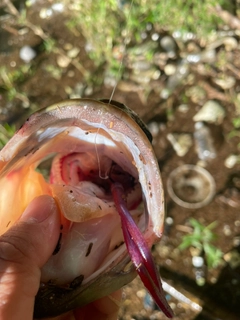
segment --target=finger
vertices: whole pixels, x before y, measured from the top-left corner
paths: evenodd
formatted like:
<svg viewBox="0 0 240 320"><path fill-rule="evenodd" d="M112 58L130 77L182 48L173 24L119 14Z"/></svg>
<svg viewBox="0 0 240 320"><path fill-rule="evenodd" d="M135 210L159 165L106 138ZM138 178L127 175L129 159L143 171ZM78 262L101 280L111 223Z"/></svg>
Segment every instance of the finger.
<svg viewBox="0 0 240 320"><path fill-rule="evenodd" d="M68 312L59 316L52 318L53 317L49 318L44 319L46 320L76 320L76 319L72 311L70 312ZM87 319L90 320L94 320L92 319ZM82 320L82 318L79 319Z"/></svg>
<svg viewBox="0 0 240 320"><path fill-rule="evenodd" d="M122 290L118 290L110 295L97 300L90 304L82 308L80 308L74 311L75 316L77 320L91 320L95 319L102 320L117 320L119 308L120 308L122 296Z"/></svg>
<svg viewBox="0 0 240 320"><path fill-rule="evenodd" d="M33 200L25 211L22 216L13 227L0 237L0 275L1 279L0 286L0 319L6 320L10 319L12 320L19 319L32 320L33 316L33 311L34 299L39 287L40 277L41 273L40 269L47 261L53 252L58 240L60 229L60 219L57 208L53 199L48 196L42 196Z"/></svg>

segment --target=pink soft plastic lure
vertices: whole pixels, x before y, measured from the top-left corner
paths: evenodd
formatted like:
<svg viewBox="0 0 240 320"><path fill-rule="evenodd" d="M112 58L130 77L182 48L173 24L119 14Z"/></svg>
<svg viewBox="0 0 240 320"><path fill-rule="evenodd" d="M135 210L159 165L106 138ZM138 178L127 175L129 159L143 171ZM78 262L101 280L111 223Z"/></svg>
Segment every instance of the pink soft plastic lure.
<svg viewBox="0 0 240 320"><path fill-rule="evenodd" d="M150 135L142 121L129 109L118 102L98 101L84 99L65 101L42 110L32 115L8 143L0 153L0 234L5 232L18 218L32 199L42 194L48 194L54 197L60 209L62 225L58 244L52 256L43 268L40 288L36 298L35 317L55 316L77 307L87 304L120 288L134 278L137 271L145 286L166 316L171 318L173 314L165 299L159 276L150 252L151 246L161 237L164 217L163 192L158 165L149 139Z"/></svg>

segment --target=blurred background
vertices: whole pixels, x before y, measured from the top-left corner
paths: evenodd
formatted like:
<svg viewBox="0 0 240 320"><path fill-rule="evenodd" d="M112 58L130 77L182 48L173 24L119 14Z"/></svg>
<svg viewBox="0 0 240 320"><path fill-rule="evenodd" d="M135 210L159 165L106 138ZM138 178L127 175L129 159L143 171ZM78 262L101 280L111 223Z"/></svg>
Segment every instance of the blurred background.
<svg viewBox="0 0 240 320"><path fill-rule="evenodd" d="M113 99L123 103L138 113L148 126L153 136L153 144L159 164L165 189L166 205L166 218L164 234L160 243L154 246L153 253L163 279L167 298L175 314L175 319L188 320L211 319L240 319L240 171L240 0L181 0L136 0L132 2L125 0L58 0L0 0L0 148L4 145L28 115L37 110L65 99L86 97L95 99L110 98L114 90ZM140 281L136 280L125 288L119 319L124 320L166 319L154 304Z"/></svg>

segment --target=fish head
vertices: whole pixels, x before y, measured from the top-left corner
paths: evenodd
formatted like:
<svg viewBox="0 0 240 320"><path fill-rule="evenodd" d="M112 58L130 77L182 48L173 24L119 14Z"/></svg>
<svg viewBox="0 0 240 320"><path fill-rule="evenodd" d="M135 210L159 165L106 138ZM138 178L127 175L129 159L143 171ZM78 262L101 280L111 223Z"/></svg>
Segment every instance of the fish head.
<svg viewBox="0 0 240 320"><path fill-rule="evenodd" d="M162 184L158 164L151 145L151 136L144 124L135 113L120 103L106 100L98 101L87 99L67 100L36 112L29 118L0 152L0 234L6 232L19 218L28 205L35 197L45 194L54 197L61 215L61 227L58 244L53 254L42 269L41 282L35 305L35 316L39 318L49 316L54 316L84 305L113 292L132 280L138 272L149 291L153 290L156 296L160 296L161 285L148 251L151 246L162 236L164 217L164 201ZM169 309L166 314L171 316ZM150 265L150 270L145 266ZM164 300L163 307L167 304Z"/></svg>

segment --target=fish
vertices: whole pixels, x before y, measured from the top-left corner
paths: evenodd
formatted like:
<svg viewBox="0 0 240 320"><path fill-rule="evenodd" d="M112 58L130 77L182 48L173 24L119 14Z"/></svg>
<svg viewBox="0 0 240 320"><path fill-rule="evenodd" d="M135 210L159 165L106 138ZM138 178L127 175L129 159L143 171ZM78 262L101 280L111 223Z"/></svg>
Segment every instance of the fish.
<svg viewBox="0 0 240 320"><path fill-rule="evenodd" d="M19 218L28 205L35 197L46 194L54 198L60 212L61 226L58 243L52 255L41 271L41 282L35 301L34 318L53 317L90 303L119 289L134 279L138 275L158 306L168 318L173 318L173 312L168 304L163 291L160 276L150 251L153 244L160 240L163 232L164 220L164 193L158 164L151 142L151 135L143 121L129 108L119 102L112 100L73 99L61 102L40 110L31 115L0 152L0 234L6 232Z"/></svg>

